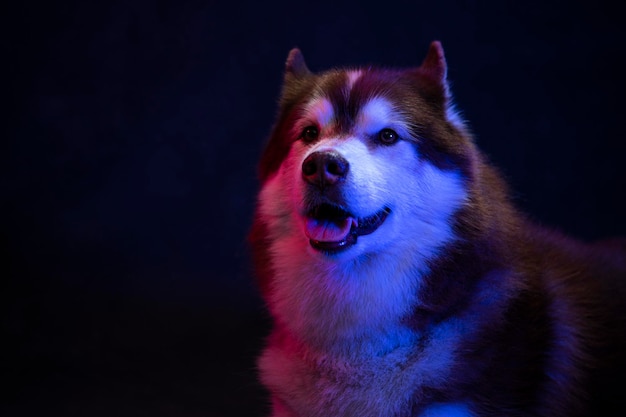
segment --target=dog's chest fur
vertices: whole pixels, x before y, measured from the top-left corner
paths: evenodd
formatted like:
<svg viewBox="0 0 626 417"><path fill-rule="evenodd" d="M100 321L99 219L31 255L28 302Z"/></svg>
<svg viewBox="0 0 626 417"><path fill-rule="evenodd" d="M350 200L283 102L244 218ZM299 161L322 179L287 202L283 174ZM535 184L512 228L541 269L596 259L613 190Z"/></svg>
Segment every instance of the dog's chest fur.
<svg viewBox="0 0 626 417"><path fill-rule="evenodd" d="M250 235L259 285L275 325L258 363L261 380L271 393L272 417L383 417L586 416L581 400L589 393L595 396L594 412L617 398L617 382L622 376L625 318L618 287L624 288L626 254L582 244L529 223L510 203L506 185L481 154L450 102L442 48L435 41L421 67L411 70L332 70L318 75L310 73L297 49L289 56L278 120L260 163L261 190Z"/></svg>
<svg viewBox="0 0 626 417"><path fill-rule="evenodd" d="M379 355L353 353L350 357L317 351L292 339L278 329L270 339L270 343L260 359L259 364L263 383L275 393L278 408L283 409L286 416L315 417L329 416L344 417L358 416L367 417L379 417L386 416L409 417L418 411L417 399L427 399L429 390L442 388L450 378L455 367L455 353L458 346L458 339L466 329L454 327L461 323L445 323L427 335L405 336L401 345ZM363 352L370 350L364 347Z"/></svg>
<svg viewBox="0 0 626 417"><path fill-rule="evenodd" d="M326 277L309 264L308 274L304 268L285 278L292 282L302 280L309 283L306 291L299 292L296 287L283 282L281 289L290 288L293 294L277 291L274 296L273 309L281 309L279 299L293 297L294 306L284 307L288 314L274 313L277 317L285 316L285 321L277 324L258 363L263 383L274 392L274 401L275 417L317 417L325 416L352 417L470 416L469 398L457 397L450 403L429 404L431 393L454 389L455 374L466 366L462 351L473 334L479 333L485 322L494 323L500 321L513 284L509 271L495 271L484 278L466 307L458 314L430 324L414 326L409 308L417 300L405 300L403 309L401 299L386 298L389 305L362 302L363 294L353 300L340 291L344 298L329 297L327 280L338 280L337 271ZM378 279L397 281L403 279L387 270L379 270ZM352 275L348 284L363 287ZM319 288L313 289L311 282L319 283ZM362 265L371 270L374 265ZM420 293L415 287L412 293Z"/></svg>
<svg viewBox="0 0 626 417"><path fill-rule="evenodd" d="M409 416L404 411L422 386L435 386L448 376L452 359L445 353L432 351L434 344L421 351L415 346L402 346L383 356L345 359L310 351L306 352L300 351L287 344L280 343L269 347L264 353L259 362L264 384L274 390L283 399L281 406L286 410L299 410L293 416L360 416L364 417L393 416ZM315 392L314 396L309 394Z"/></svg>

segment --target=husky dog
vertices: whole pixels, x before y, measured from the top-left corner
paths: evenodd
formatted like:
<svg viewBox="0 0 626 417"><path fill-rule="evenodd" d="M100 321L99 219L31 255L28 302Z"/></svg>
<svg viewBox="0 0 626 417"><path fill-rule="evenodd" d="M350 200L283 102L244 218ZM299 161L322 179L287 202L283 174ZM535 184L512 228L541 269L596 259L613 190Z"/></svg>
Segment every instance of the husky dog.
<svg viewBox="0 0 626 417"><path fill-rule="evenodd" d="M624 371L626 248L623 241L589 245L535 225L518 212L509 199L505 182L476 147L469 130L452 106L441 43L433 42L422 65L412 69L335 69L316 74L309 71L298 48L289 53L278 117L259 164L261 187L250 237L260 290L273 320L273 329L258 363L261 381L271 393L272 417L599 416L626 415L625 398L621 388Z"/></svg>

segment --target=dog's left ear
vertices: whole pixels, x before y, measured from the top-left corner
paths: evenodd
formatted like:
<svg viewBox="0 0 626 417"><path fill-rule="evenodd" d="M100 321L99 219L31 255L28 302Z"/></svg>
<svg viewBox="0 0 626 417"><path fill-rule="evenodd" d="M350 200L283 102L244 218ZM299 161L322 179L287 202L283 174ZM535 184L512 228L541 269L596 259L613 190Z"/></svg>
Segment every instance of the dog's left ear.
<svg viewBox="0 0 626 417"><path fill-rule="evenodd" d="M434 81L440 83L446 83L447 66L443 49L441 43L438 41L433 41L430 45L428 52L420 67L420 71L425 75L429 77Z"/></svg>
<svg viewBox="0 0 626 417"><path fill-rule="evenodd" d="M447 80L447 66L443 49L440 41L433 41L430 45L427 55L421 65L416 70L421 86L424 91L431 99L443 101L444 106L450 98L449 87Z"/></svg>

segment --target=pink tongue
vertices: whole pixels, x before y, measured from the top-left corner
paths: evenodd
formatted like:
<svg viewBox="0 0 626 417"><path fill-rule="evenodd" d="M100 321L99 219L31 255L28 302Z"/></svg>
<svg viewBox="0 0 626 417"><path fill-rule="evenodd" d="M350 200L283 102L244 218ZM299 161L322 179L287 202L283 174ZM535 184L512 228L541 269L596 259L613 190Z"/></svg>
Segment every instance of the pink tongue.
<svg viewBox="0 0 626 417"><path fill-rule="evenodd" d="M314 240L321 242L338 242L346 239L353 223L356 225L356 220L348 216L346 219L335 221L311 219L313 218L307 218L305 226L305 233L308 238Z"/></svg>

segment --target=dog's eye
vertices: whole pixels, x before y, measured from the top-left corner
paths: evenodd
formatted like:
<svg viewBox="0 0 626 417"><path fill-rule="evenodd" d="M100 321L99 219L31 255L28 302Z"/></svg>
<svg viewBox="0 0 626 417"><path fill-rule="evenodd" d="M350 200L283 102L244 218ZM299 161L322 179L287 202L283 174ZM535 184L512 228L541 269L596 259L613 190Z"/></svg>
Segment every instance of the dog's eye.
<svg viewBox="0 0 626 417"><path fill-rule="evenodd" d="M393 130L388 128L385 128L378 133L378 139L381 143L385 145L389 145L393 144L398 141L399 137L397 133Z"/></svg>
<svg viewBox="0 0 626 417"><path fill-rule="evenodd" d="M318 138L319 134L318 128L315 126L308 126L303 129L303 130L301 134L301 137L304 141L308 142L312 141Z"/></svg>

